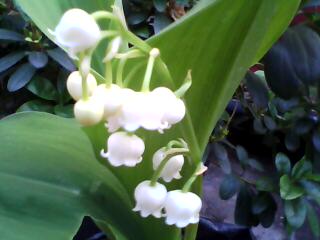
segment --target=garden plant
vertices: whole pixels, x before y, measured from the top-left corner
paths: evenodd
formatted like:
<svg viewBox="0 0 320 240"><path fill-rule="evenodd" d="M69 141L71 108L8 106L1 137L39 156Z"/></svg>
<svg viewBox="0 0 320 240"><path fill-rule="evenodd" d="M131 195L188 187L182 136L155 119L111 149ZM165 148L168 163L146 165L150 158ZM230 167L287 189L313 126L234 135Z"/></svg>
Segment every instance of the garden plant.
<svg viewBox="0 0 320 240"><path fill-rule="evenodd" d="M50 44L41 44L42 40L16 34L10 36L30 40L37 51L8 53L0 62L0 70L5 71L6 76L15 71L9 78L7 85L9 92L25 87L36 95L50 102L42 102L50 111L23 111L3 118L0 123L0 232L3 239L72 239L85 216L90 216L98 227L111 239L138 239L195 240L202 204L202 176L207 169L204 163L208 141L213 142L215 153L223 169L226 157L225 145L231 145L225 138L229 120L221 128L215 127L236 90L244 76L254 104L240 97L241 104L245 104L254 117L254 126L260 133L273 132L282 125L305 126L311 112L315 112L312 90L317 74L296 73L299 89L291 95L277 87L283 76L274 69L284 61L279 60L279 51L288 51L286 41L308 44L308 40L319 41L317 33L304 25L286 30L302 3L298 0L239 0L155 1L151 4L140 1L100 0L52 0L48 1L28 0L16 0L15 4L42 32L65 52ZM316 151L309 150L302 160L292 163L284 153L277 153L275 163L280 183L280 196L284 200L288 232L291 233L302 225L312 206L304 204L305 189L319 189L313 185L320 180L312 168ZM271 226L277 208L267 180L251 184L232 175L230 165L226 177L220 188L221 198L228 199L238 192L236 215L236 222L247 226ZM298 148L296 139L308 139L308 131L312 128L312 148L319 149L319 132L316 124L310 123L306 132L300 133L284 127L285 144L289 151ZM40 71L47 66L48 56L70 71L64 79L64 88L57 82L58 76L50 76L53 80L33 78L35 73L48 76L48 72ZM249 157L245 149L239 145L233 148L244 168L248 166L263 171L258 161ZM246 71L264 58L264 73L271 90L264 85L264 74ZM146 12L132 13L125 17L124 10L128 7L140 6ZM296 117L286 113L306 106L307 111ZM281 112L277 107L284 102L289 104L290 108ZM153 28L138 26L143 22L149 23L151 15ZM29 61L15 68L15 65L27 55ZM68 98L63 97L67 90L75 102ZM229 117L234 118L238 104ZM310 220L316 221L316 216L308 214ZM301 40L301 36L311 36L305 41ZM31 32L43 36L38 29ZM73 119L68 110L73 107ZM303 77L308 79L309 85L304 82ZM171 18L166 12L169 6ZM282 41L276 43L283 33ZM188 11L180 15L181 9ZM8 37L8 30L2 30Z"/></svg>

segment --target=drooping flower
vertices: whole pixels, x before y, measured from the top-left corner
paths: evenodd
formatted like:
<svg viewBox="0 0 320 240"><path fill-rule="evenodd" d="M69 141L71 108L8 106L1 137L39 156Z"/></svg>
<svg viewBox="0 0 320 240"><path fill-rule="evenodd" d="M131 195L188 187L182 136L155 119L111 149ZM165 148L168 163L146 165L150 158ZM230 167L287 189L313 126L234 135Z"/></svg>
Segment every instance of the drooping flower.
<svg viewBox="0 0 320 240"><path fill-rule="evenodd" d="M100 102L95 100L95 99L91 97L87 100L79 100L74 106L74 114L76 119L81 125L86 126L94 125L98 123L102 120L103 114L103 106Z"/></svg>
<svg viewBox="0 0 320 240"><path fill-rule="evenodd" d="M201 209L202 205L202 201L201 201L200 197L193 193L189 192L183 192L180 190L176 190L168 192L164 207L166 214L166 221L165 219L166 224L171 225L175 224L177 227L181 228L185 227L189 224L196 224L199 220L199 213Z"/></svg>
<svg viewBox="0 0 320 240"><path fill-rule="evenodd" d="M162 177L165 182L169 182L173 179L180 179L181 177L180 172L182 168L184 163L184 159L183 155L178 155L169 159L162 171L160 177ZM164 159L166 155L166 153L165 148L162 148L155 152L153 156L153 169L156 170L160 164Z"/></svg>
<svg viewBox="0 0 320 240"><path fill-rule="evenodd" d="M78 53L94 47L99 41L101 37L101 33L100 29L98 25L92 16L83 10L75 8L66 11L60 20L53 33L55 37L57 42L64 47L68 48L70 54L75 55Z"/></svg>
<svg viewBox="0 0 320 240"><path fill-rule="evenodd" d="M101 154L102 158L107 158L110 164L116 167L120 166L124 166L133 167L142 161L142 155L145 149L144 141L136 135L125 132L117 132L110 135L108 139L107 144L108 152L106 153L102 149Z"/></svg>
<svg viewBox="0 0 320 240"><path fill-rule="evenodd" d="M151 186L149 180L141 182L135 189L134 196L136 201L136 205L133 211L139 211L141 216L143 217L147 217L150 215L152 215L157 218L160 218L162 214L161 213L167 194L167 191L165 186L159 183L156 183L155 186Z"/></svg>
<svg viewBox="0 0 320 240"><path fill-rule="evenodd" d="M158 101L162 103L162 107L164 112L161 120L164 125L168 125L167 126L168 129L170 126L179 122L184 118L186 111L185 105L183 101L175 96L174 92L173 92L169 89L165 87L157 87L159 88L155 88L152 92L157 96L158 100Z"/></svg>
<svg viewBox="0 0 320 240"><path fill-rule="evenodd" d="M67 88L69 93L73 99L77 101L81 99L82 97L82 78L79 71L73 71L69 76L67 80ZM89 73L87 77L87 84L88 96L91 96L96 88L97 87L97 83L95 77L91 74Z"/></svg>
<svg viewBox="0 0 320 240"><path fill-rule="evenodd" d="M109 87L108 87L104 84L100 84L95 90L93 94L93 96L103 103L104 107L104 115L105 119L114 114L118 111L121 106L123 102L123 97L121 92L121 88L117 85L113 84Z"/></svg>
<svg viewBox="0 0 320 240"><path fill-rule="evenodd" d="M130 100L132 96L137 93L131 89L127 88L121 88L114 84L109 88L104 85L99 86L94 94L98 98L103 102L104 106L104 116L107 121L106 126L111 133L117 131L119 128L124 127L124 119L122 110L127 101L131 101Z"/></svg>
<svg viewBox="0 0 320 240"><path fill-rule="evenodd" d="M162 125L161 120L163 113L161 106L161 104L158 100L154 94L147 92L137 92L129 98L123 105L122 110L122 122L123 128L129 131L134 131L141 127L142 127L148 130L155 130L162 129Z"/></svg>

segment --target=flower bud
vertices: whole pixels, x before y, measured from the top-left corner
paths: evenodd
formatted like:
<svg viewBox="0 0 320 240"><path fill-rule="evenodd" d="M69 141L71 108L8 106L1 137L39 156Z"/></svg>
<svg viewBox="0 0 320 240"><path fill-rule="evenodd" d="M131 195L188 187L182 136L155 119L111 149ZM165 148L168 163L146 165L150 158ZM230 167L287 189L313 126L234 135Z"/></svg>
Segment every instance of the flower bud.
<svg viewBox="0 0 320 240"><path fill-rule="evenodd" d="M189 224L193 224L198 223L199 219L199 213L201 209L202 205L202 201L201 201L200 197L193 193L189 192L183 192L180 190L176 190L168 192L164 207L166 214L166 221L165 219L166 224L171 225L175 224L177 227L181 228L185 227Z"/></svg>
<svg viewBox="0 0 320 240"><path fill-rule="evenodd" d="M136 201L136 205L133 211L140 211L140 215L143 217L147 217L150 215L152 215L157 218L160 218L162 214L161 213L164 203L166 199L167 191L165 186L157 182L155 186L150 186L150 181L143 181L137 186L135 190L134 195Z"/></svg>
<svg viewBox="0 0 320 240"><path fill-rule="evenodd" d="M184 159L183 155L178 155L169 159L162 171L160 177L162 177L165 182L169 182L173 179L180 179L181 177L180 172L184 163ZM164 159L166 155L166 153L165 148L160 148L153 156L153 169L156 170Z"/></svg>
<svg viewBox="0 0 320 240"><path fill-rule="evenodd" d="M69 93L73 99L77 101L81 99L82 97L82 78L79 71L73 71L69 76L67 80L67 88ZM88 96L91 96L96 88L97 87L97 83L95 77L91 74L89 73L87 77L87 84Z"/></svg>
<svg viewBox="0 0 320 240"><path fill-rule="evenodd" d="M124 165L124 166L133 167L142 161L142 155L145 149L144 143L142 139L135 135L124 132L116 132L109 136L107 143L108 151L106 154L102 149L101 154L102 157L107 158L111 165L116 167Z"/></svg>
<svg viewBox="0 0 320 240"><path fill-rule="evenodd" d="M110 48L107 50L109 50L105 58L104 57L104 61L109 61L113 59L116 55L118 52L121 45L122 40L120 36L119 36L115 38L110 42Z"/></svg>
<svg viewBox="0 0 320 240"><path fill-rule="evenodd" d="M54 34L58 43L64 47L69 48L70 52L73 54L95 47L99 41L101 37L101 32L99 27L92 16L86 12L80 9L71 9L64 13L58 24L55 29Z"/></svg>
<svg viewBox="0 0 320 240"><path fill-rule="evenodd" d="M81 125L85 126L89 126L94 125L100 122L103 116L103 108L102 104L91 97L87 100L79 100L74 106L74 114L76 119Z"/></svg>

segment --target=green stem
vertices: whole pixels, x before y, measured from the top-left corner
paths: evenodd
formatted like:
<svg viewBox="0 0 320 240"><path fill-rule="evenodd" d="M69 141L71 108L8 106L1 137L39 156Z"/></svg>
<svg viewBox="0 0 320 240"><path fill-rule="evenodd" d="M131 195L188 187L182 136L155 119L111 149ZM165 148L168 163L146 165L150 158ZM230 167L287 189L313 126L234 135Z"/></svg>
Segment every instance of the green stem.
<svg viewBox="0 0 320 240"><path fill-rule="evenodd" d="M117 68L116 83L117 85L121 87L123 87L123 72L125 65L127 61L127 58L123 58L121 59L120 60Z"/></svg>
<svg viewBox="0 0 320 240"><path fill-rule="evenodd" d="M150 87L150 83L152 74L155 61L157 54L153 54L153 50L158 51L155 49L152 49L150 52L149 60L148 61L147 68L145 74L141 91L146 92L148 92Z"/></svg>
<svg viewBox="0 0 320 240"><path fill-rule="evenodd" d="M125 53L119 53L114 57L120 59L124 58L129 59L142 57L146 56L144 55L146 54L138 49L135 49L131 50Z"/></svg>
<svg viewBox="0 0 320 240"><path fill-rule="evenodd" d="M146 53L149 53L152 49L152 47L148 45L145 41L142 40L134 34L126 29L125 28L121 23L120 27L120 31L123 36L123 38L127 40L127 41L141 50Z"/></svg>
<svg viewBox="0 0 320 240"><path fill-rule="evenodd" d="M168 149L170 149L174 146L181 148L183 148L186 146L184 144L177 140L173 140L169 142L166 147Z"/></svg>
<svg viewBox="0 0 320 240"><path fill-rule="evenodd" d="M105 66L105 83L106 87L111 87L113 80L112 69L112 65L111 61L106 61Z"/></svg>
<svg viewBox="0 0 320 240"><path fill-rule="evenodd" d="M191 70L189 70L183 84L182 84L180 88L175 91L175 95L179 98L183 97L184 95L188 90L191 86L192 85L192 81Z"/></svg>
<svg viewBox="0 0 320 240"><path fill-rule="evenodd" d="M182 189L182 192L189 192L191 188L192 185L199 175L198 176L198 171L201 169L202 163L201 161L197 166L196 169L192 175L184 185Z"/></svg>
<svg viewBox="0 0 320 240"><path fill-rule="evenodd" d="M82 70L81 65L85 57L85 54L83 53L81 53L79 57L79 72L81 76L82 82L82 98L85 102L86 101L89 99L88 89L87 80L87 74L85 74Z"/></svg>
<svg viewBox="0 0 320 240"><path fill-rule="evenodd" d="M120 34L116 31L108 30L104 30L106 31L101 31L101 37L100 41L106 38L118 36L116 35Z"/></svg>
<svg viewBox="0 0 320 240"><path fill-rule="evenodd" d="M97 21L104 19L106 19L113 20L118 22L119 21L117 17L112 13L107 11L97 11L91 14L91 16Z"/></svg>
<svg viewBox="0 0 320 240"><path fill-rule="evenodd" d="M168 161L173 157L179 155L183 155L187 153L189 153L189 149L183 148L174 148L176 149L171 149L166 152L166 155L164 159L163 159L158 167L154 173L152 177L150 185L153 186L155 186L157 182L160 177L163 170Z"/></svg>

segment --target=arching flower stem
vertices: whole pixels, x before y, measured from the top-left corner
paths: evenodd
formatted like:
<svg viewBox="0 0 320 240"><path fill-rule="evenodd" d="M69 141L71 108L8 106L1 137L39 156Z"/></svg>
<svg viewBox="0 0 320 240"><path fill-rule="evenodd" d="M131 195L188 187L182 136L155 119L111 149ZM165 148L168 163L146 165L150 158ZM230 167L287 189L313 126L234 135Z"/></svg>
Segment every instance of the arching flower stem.
<svg viewBox="0 0 320 240"><path fill-rule="evenodd" d="M182 192L186 192L185 193L190 191L192 185L199 175L200 175L205 171L206 171L207 168L204 166L202 162L200 162L197 166L195 171L194 172L184 185L182 189Z"/></svg>
<svg viewBox="0 0 320 240"><path fill-rule="evenodd" d="M112 66L112 65L111 61L106 61L105 64L105 83L106 87L111 87L113 81Z"/></svg>
<svg viewBox="0 0 320 240"><path fill-rule="evenodd" d="M169 150L168 150L164 159L163 159L158 167L154 173L151 180L150 184L151 186L155 186L157 182L161 175L161 173L163 170L168 161L173 157L174 157L178 155L187 155L185 154L189 153L189 149L185 148L174 148Z"/></svg>
<svg viewBox="0 0 320 240"><path fill-rule="evenodd" d="M79 58L79 71L81 76L82 82L82 98L85 102L86 101L89 99L88 89L88 85L87 80L88 73L87 71L83 71L82 64L85 59L86 58L88 57L85 52L81 52Z"/></svg>
<svg viewBox="0 0 320 240"><path fill-rule="evenodd" d="M156 58L160 55L160 51L156 48L154 48L150 51L149 55L149 59L147 64L147 68L145 74L141 91L144 92L148 92L150 87L150 83L153 70L154 65Z"/></svg>
<svg viewBox="0 0 320 240"><path fill-rule="evenodd" d="M118 19L113 13L106 11L100 10L102 11L97 11L91 14L92 17L97 21L104 19L112 20L115 21L119 21Z"/></svg>

